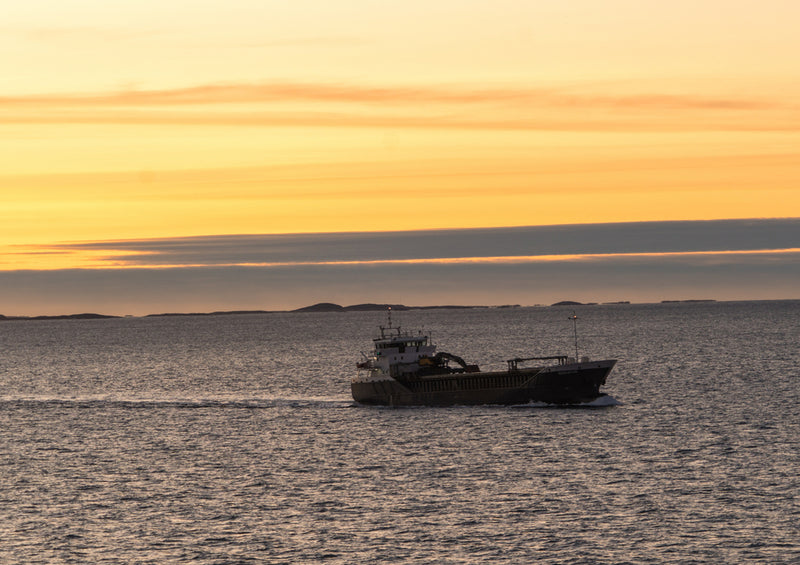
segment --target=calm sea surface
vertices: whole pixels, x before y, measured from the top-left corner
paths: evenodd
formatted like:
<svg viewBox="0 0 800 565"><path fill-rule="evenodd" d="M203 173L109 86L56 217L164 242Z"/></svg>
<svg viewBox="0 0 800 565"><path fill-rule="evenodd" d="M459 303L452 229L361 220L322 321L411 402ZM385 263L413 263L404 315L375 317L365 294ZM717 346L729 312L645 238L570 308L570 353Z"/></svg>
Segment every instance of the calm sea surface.
<svg viewBox="0 0 800 565"><path fill-rule="evenodd" d="M605 389L621 404L607 408L479 407L390 409L355 406L349 395L349 381L361 352L368 350L383 313L297 314L15 322L0 323L0 563L438 563L800 563L800 301L596 306L577 309L581 355L620 360ZM501 368L509 357L573 352L571 308L522 308L395 312L395 325L428 330L441 348L489 368Z"/></svg>

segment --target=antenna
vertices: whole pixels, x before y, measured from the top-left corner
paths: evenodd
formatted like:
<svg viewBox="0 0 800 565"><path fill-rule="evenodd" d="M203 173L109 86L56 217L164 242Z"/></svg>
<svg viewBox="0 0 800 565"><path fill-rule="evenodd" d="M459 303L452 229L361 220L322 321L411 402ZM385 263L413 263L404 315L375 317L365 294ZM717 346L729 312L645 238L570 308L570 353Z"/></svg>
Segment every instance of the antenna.
<svg viewBox="0 0 800 565"><path fill-rule="evenodd" d="M575 362L577 363L579 359L578 348L577 320L578 319L577 315L573 311L573 315L568 318L568 319L572 320L573 324L574 337L575 355Z"/></svg>

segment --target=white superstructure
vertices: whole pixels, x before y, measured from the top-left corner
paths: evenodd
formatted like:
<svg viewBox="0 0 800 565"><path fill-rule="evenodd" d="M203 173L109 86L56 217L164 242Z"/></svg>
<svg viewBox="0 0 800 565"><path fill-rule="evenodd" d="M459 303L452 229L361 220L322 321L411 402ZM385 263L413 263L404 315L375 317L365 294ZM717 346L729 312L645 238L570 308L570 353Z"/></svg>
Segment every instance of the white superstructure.
<svg viewBox="0 0 800 565"><path fill-rule="evenodd" d="M367 369L366 374L362 371L356 379L360 381L373 380L382 380L404 374L416 373L420 367L420 363L425 363L436 354L436 347L427 335L406 333L402 332L400 327L386 327L380 326L381 336L373 340L374 348L372 356L367 357L365 361L357 366L361 369Z"/></svg>

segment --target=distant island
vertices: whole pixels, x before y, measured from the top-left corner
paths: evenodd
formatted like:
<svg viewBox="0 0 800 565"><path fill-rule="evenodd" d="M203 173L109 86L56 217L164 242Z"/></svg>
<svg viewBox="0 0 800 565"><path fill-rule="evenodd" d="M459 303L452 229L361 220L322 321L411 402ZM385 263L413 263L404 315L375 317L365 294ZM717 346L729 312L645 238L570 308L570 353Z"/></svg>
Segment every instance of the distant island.
<svg viewBox="0 0 800 565"><path fill-rule="evenodd" d="M0 320L7 320L11 321L16 320L53 320L76 319L103 319L120 318L120 316L106 315L91 313L81 313L83 314L61 315L53 315L49 316L45 315L28 317L29 316L10 316L0 315Z"/></svg>
<svg viewBox="0 0 800 565"><path fill-rule="evenodd" d="M475 306L453 305L429 306L408 306L400 304L381 304L369 303L347 306L343 306L332 303L320 303L290 311L299 313L308 312L339 312L362 311L385 311L389 309L398 311L419 310L442 309L460 309L489 308L489 306ZM506 308L519 307L519 305L504 305L497 308Z"/></svg>
<svg viewBox="0 0 800 565"><path fill-rule="evenodd" d="M266 314L280 312L278 311L254 310L238 310L234 311L219 311L202 313L198 312L182 313L177 312L175 313L168 313L150 314L143 317L163 317L186 316L214 316L229 315L252 314Z"/></svg>
<svg viewBox="0 0 800 565"><path fill-rule="evenodd" d="M600 303L594 302L589 302L585 303L574 301L561 301L553 304L550 306L586 306L597 305ZM617 305L630 304L630 301L615 301L611 302L603 302L602 305Z"/></svg>
<svg viewBox="0 0 800 565"><path fill-rule="evenodd" d="M282 310L278 311L256 310L223 311L204 313L171 313L151 314L144 317L194 316L209 316L255 314L290 313L340 312L365 311L385 311L389 309L400 311L434 309L455 309L488 308L490 306L466 306L454 305L432 306L409 306L401 304L382 304L368 303L346 306L333 303L324 302L288 311ZM519 305L496 306L495 308L506 308L519 307Z"/></svg>

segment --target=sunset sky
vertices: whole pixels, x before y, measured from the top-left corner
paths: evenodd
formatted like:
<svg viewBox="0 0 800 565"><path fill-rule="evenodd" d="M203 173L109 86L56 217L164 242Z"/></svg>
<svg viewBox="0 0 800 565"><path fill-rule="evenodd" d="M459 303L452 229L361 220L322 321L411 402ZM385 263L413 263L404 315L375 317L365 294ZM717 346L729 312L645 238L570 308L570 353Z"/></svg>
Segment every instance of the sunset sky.
<svg viewBox="0 0 800 565"><path fill-rule="evenodd" d="M96 311L115 314L194 310L295 308L319 301L379 301L408 303L538 303L560 298L655 300L677 298L800 298L800 173L800 2L781 0L380 1L259 0L155 1L31 0L4 5L0 41L0 314L15 315ZM547 231L513 229L555 225L563 237L602 233L611 244L598 252L587 238L562 247L537 244ZM315 234L308 244L327 253L275 253L286 243L279 234ZM494 246L481 247L478 228L509 228ZM649 236L634 250L621 243L656 231L673 243L667 249ZM623 267L636 263L637 277L618 285ZM189 259L172 251L189 242L199 250ZM696 233L700 239L669 238L669 228ZM746 243L753 224L759 228L759 247ZM448 241L436 257L424 242ZM349 254L354 242L385 242ZM611 224L607 231L586 233L586 225ZM750 274L733 284L737 267ZM586 277L588 267L603 280Z"/></svg>

